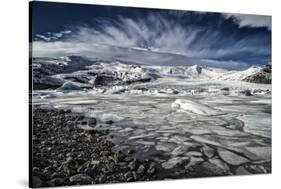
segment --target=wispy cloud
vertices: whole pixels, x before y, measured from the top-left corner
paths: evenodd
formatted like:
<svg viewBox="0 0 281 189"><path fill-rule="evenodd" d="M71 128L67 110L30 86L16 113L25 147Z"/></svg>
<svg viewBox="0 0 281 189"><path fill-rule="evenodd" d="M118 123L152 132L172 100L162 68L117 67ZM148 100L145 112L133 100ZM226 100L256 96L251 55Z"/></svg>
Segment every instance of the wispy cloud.
<svg viewBox="0 0 281 189"><path fill-rule="evenodd" d="M56 33L47 32L45 35L41 34L36 34L35 36L35 40L42 40L47 42L54 41L58 40L64 36L72 33L72 31L68 30L64 30L66 31L63 31Z"/></svg>
<svg viewBox="0 0 281 189"><path fill-rule="evenodd" d="M73 27L71 31L64 31L57 33L53 33L47 36L41 34L35 35L42 40L33 42L33 52L34 56L48 56L74 54L97 57L101 55L114 56L117 52L112 52L112 48L108 48L105 46L115 46L128 48L135 47L145 48L151 50L157 49L160 52L165 52L184 55L188 57L202 59L217 59L231 61L233 57L239 57L243 62L243 56L269 56L271 53L271 45L268 41L268 36L263 36L259 34L255 34L242 36L237 36L236 32L226 34L221 31L219 27L215 30L207 27L197 26L192 26L184 25L171 19L162 16L158 14L151 14L145 17L135 18L118 17L114 20L110 19L96 19L96 27L87 27L83 26L77 27ZM250 19L248 18L240 21L241 27L246 24L250 24L249 20L253 20L251 26L255 27L259 24L253 22L260 19L257 15ZM226 18L233 16L229 15Z"/></svg>

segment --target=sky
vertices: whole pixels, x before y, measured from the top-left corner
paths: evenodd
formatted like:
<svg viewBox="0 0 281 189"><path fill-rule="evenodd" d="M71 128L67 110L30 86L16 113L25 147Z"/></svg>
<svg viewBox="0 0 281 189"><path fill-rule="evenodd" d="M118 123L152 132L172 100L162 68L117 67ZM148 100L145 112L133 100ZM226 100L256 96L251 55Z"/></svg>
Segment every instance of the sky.
<svg viewBox="0 0 281 189"><path fill-rule="evenodd" d="M197 61L203 64L218 65L231 68L245 68L254 65L261 65L271 62L271 16L201 12L172 10L134 8L110 6L42 2L41 2L32 2L32 30L31 37L33 56L42 57L76 55L91 57L108 57L121 58L138 62L148 62L148 64L159 63L163 62L171 64L178 62L182 65L189 61L193 63Z"/></svg>

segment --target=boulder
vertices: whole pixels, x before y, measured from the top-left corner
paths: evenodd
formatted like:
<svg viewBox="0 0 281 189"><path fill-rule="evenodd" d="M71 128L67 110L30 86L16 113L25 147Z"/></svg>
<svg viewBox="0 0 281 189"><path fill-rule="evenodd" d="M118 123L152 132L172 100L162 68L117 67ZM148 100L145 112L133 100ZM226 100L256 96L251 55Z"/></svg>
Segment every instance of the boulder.
<svg viewBox="0 0 281 189"><path fill-rule="evenodd" d="M248 89L244 91L244 94L247 96L253 96L250 90Z"/></svg>

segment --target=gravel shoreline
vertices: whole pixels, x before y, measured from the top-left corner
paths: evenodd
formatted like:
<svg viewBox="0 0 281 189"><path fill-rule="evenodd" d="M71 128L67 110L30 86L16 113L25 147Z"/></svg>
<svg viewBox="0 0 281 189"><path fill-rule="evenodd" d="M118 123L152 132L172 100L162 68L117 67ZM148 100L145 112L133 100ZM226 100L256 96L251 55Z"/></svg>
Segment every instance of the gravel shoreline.
<svg viewBox="0 0 281 189"><path fill-rule="evenodd" d="M266 158L263 160L258 160L256 156L250 156L257 160L251 160L240 154L235 153L225 149L212 147L201 144L189 139L192 146L186 153L190 155L166 156L162 149L157 150L148 158L139 158L135 152L140 155L145 152L134 149L124 149L114 143L115 136L106 129L99 130L91 129L93 130L81 129L85 126L95 126L96 122L95 118L87 118L80 114L73 113L69 110L46 109L34 106L33 111L32 160L31 171L31 187L45 187L96 184L128 182L188 178L217 176L240 175L258 174L271 173L271 160ZM182 148L171 149L179 152ZM165 162L160 158L161 157L166 158ZM158 144L155 148L159 148Z"/></svg>
<svg viewBox="0 0 281 189"><path fill-rule="evenodd" d="M115 145L107 139L109 131L83 130L76 127L77 123L80 122L83 117L70 114L71 111L43 109L35 108L33 111L33 119L32 152L33 158L31 167L32 171L32 187L47 187L58 186L77 185L126 182L155 180L160 179L156 177L157 170L157 166L155 162L147 161L142 162L130 156L130 151L127 155L119 151L114 152L111 148Z"/></svg>

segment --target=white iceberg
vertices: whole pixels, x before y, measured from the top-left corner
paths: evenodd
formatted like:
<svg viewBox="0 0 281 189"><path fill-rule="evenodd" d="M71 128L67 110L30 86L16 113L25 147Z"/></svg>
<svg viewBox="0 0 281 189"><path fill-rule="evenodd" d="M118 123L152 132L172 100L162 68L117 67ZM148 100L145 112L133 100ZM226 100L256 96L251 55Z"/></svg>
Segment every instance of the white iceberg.
<svg viewBox="0 0 281 189"><path fill-rule="evenodd" d="M103 113L105 114L101 114L100 117L98 117L101 122L106 122L110 121L117 122L122 121L124 118L120 116L114 114L108 113Z"/></svg>
<svg viewBox="0 0 281 189"><path fill-rule="evenodd" d="M219 110L213 108L203 104L189 100L183 99L178 99L173 103L172 104L172 109L180 109L191 112L197 114L209 116L216 115L218 115L225 114Z"/></svg>

